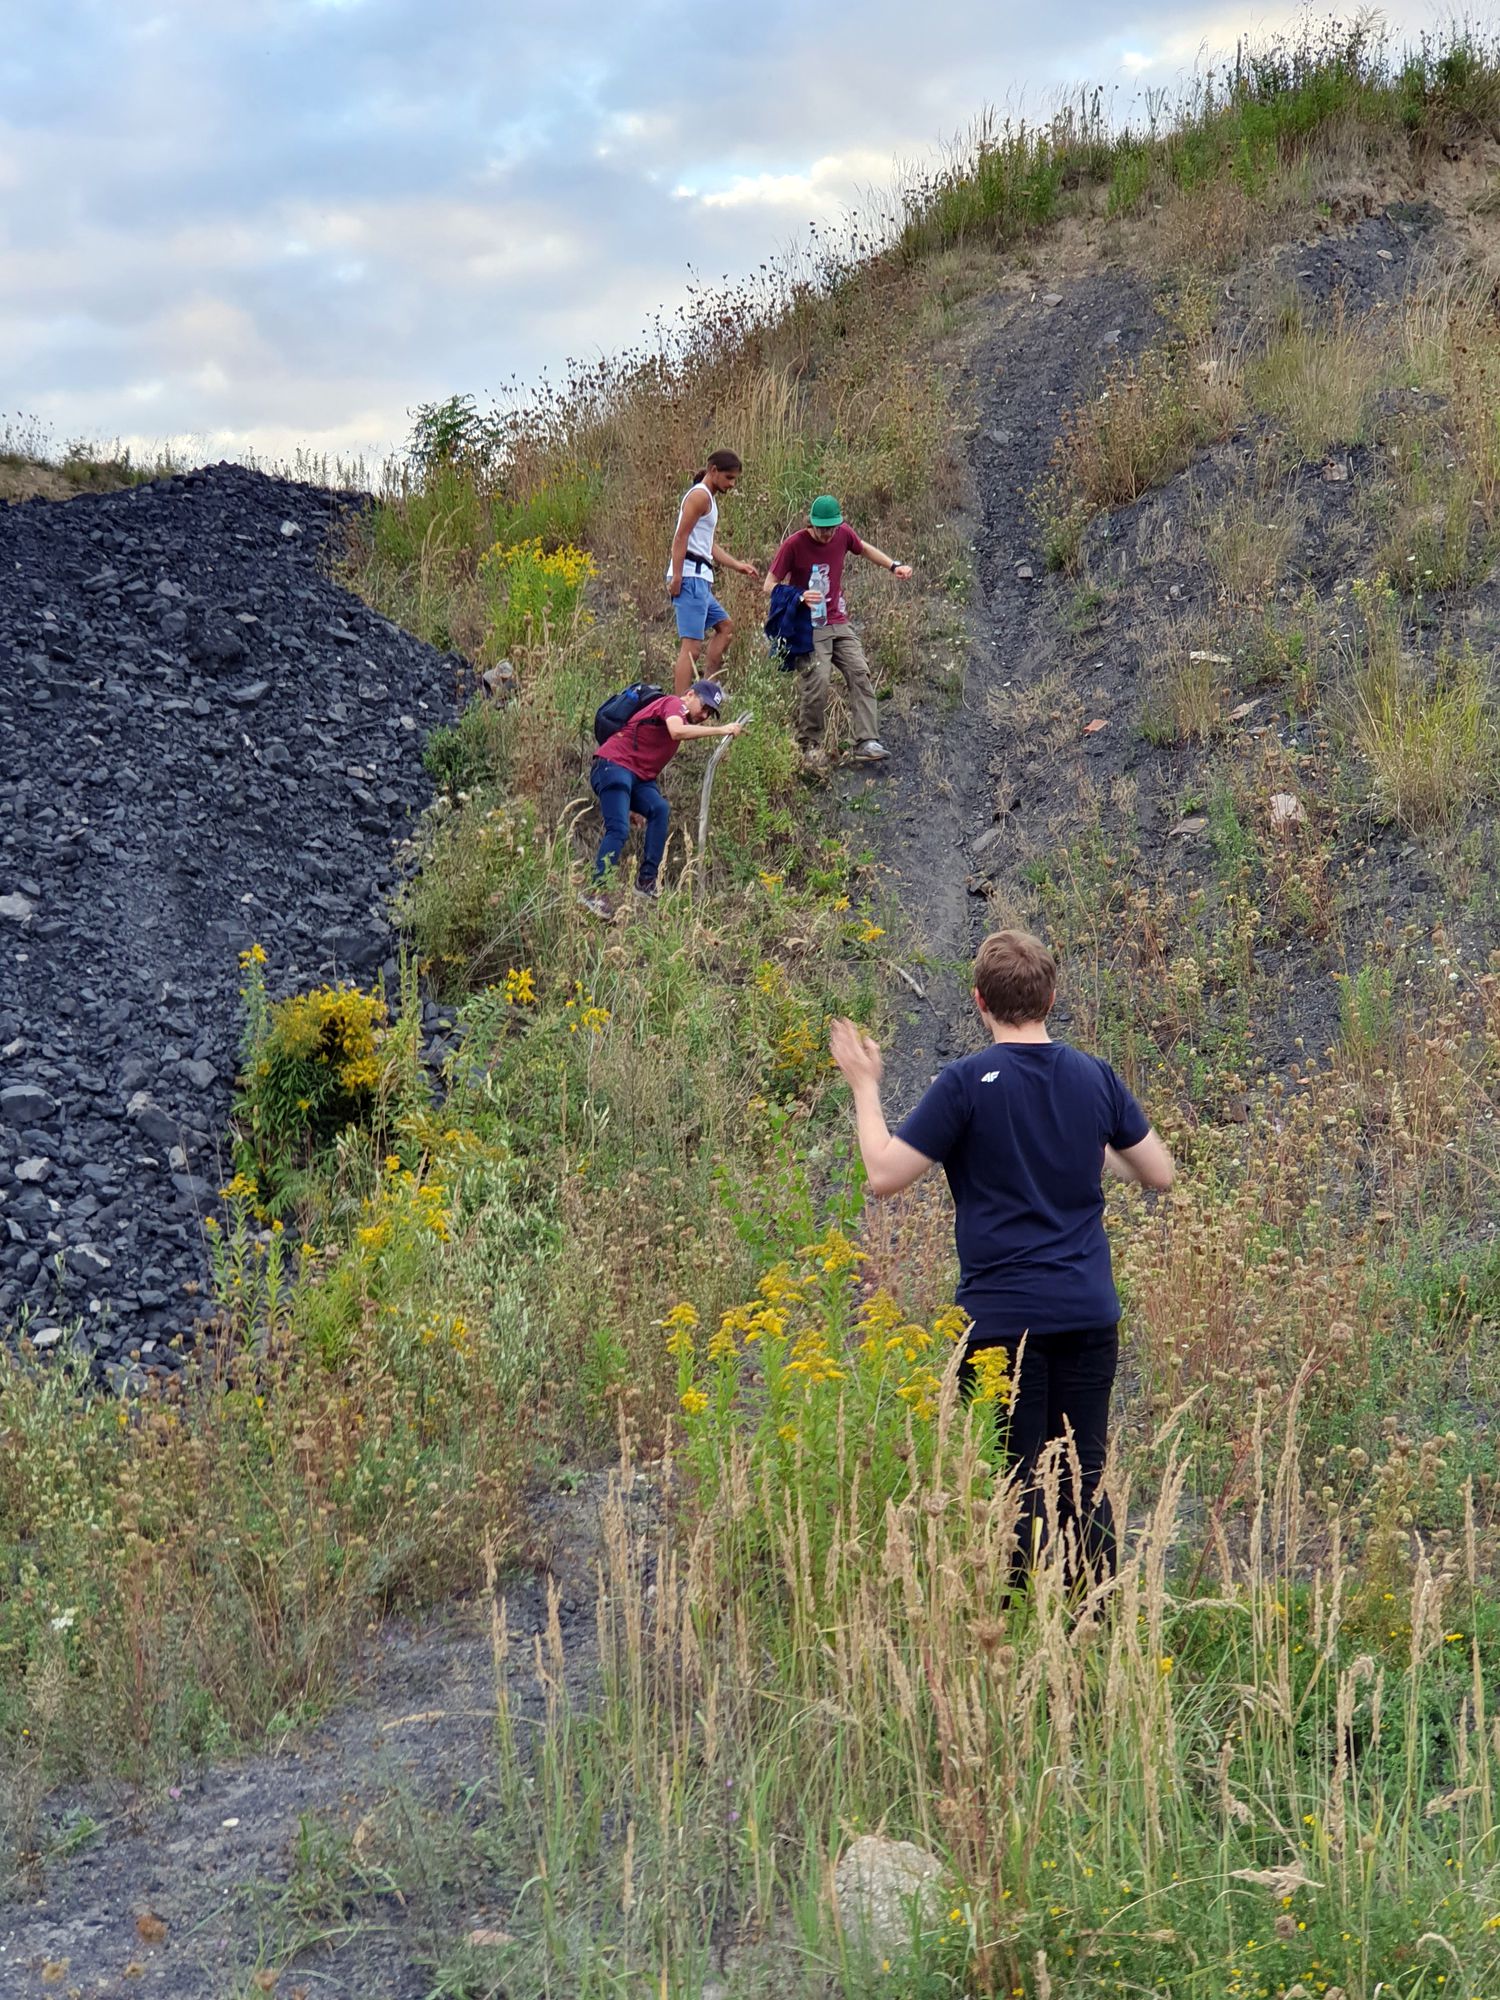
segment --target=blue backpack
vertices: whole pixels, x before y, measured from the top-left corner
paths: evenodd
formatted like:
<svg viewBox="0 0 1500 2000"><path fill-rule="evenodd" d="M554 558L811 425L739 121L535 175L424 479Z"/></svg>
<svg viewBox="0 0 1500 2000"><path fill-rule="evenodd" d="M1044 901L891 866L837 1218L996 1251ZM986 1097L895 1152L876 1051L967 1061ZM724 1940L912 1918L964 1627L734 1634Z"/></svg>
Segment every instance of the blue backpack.
<svg viewBox="0 0 1500 2000"><path fill-rule="evenodd" d="M595 743L602 744L632 721L643 707L662 697L664 691L661 686L648 682L639 682L629 686L609 698L596 710L594 721Z"/></svg>

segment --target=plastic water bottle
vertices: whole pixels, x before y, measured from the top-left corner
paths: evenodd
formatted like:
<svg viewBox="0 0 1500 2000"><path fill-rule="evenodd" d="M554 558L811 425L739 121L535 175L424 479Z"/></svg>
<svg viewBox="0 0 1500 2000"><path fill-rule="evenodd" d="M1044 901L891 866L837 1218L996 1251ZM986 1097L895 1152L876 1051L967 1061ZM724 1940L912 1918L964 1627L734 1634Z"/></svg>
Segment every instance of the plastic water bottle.
<svg viewBox="0 0 1500 2000"><path fill-rule="evenodd" d="M830 566L824 562L812 565L809 580L809 589L819 593L818 601L810 607L812 622L815 628L825 625L828 619L828 596L830 577Z"/></svg>

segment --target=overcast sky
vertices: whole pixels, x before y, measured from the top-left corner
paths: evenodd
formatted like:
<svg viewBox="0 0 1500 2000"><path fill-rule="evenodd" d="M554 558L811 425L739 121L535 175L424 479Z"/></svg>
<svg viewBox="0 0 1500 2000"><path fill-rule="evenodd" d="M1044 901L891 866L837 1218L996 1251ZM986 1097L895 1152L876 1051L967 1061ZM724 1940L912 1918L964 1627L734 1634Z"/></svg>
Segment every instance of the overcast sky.
<svg viewBox="0 0 1500 2000"><path fill-rule="evenodd" d="M188 439L199 456L325 450L378 454L404 438L411 406L461 390L484 396L628 342L691 281L746 271L959 134L983 107L1049 109L1063 89L1086 81L1118 86L1122 104L1144 87L1174 84L1206 49L1296 17L1294 8L1071 0L1045 7L1011 0L764 0L754 9L658 0L53 0L9 0L0 41L0 417L37 417L58 438ZM1387 14L1402 29L1431 15L1403 0Z"/></svg>

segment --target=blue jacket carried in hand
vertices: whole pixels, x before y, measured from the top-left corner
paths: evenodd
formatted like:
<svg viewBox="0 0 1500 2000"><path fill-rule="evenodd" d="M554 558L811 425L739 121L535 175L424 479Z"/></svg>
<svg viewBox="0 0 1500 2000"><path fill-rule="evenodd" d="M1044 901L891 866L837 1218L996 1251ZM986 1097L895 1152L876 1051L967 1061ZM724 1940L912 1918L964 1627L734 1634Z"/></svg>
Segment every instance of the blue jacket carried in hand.
<svg viewBox="0 0 1500 2000"><path fill-rule="evenodd" d="M792 670L801 658L813 651L813 624L811 611L803 601L801 589L789 583L774 586L770 600L770 610L764 628L770 649L784 669Z"/></svg>

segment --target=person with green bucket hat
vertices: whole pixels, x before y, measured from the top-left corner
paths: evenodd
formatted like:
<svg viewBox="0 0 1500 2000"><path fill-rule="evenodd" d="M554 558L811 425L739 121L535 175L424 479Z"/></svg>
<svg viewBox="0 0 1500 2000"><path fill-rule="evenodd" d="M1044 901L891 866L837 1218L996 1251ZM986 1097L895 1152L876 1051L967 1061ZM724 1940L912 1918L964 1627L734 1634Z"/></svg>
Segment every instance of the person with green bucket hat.
<svg viewBox="0 0 1500 2000"><path fill-rule="evenodd" d="M783 540L763 582L768 597L779 583L797 587L812 616L813 650L801 658L798 668L797 738L806 770L818 772L826 768L825 729L831 674L836 667L846 683L854 740L853 760L866 765L882 765L890 756L878 739L875 689L859 637L848 619L843 590L843 570L847 555L859 555L905 581L912 568L864 541L845 523L839 500L824 494L812 502L806 527Z"/></svg>

